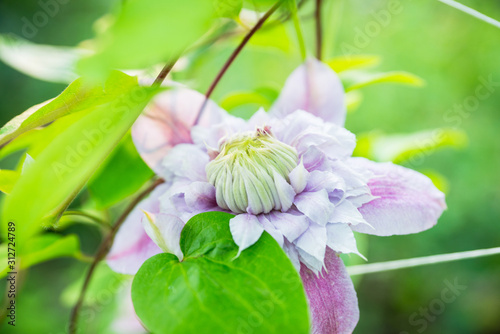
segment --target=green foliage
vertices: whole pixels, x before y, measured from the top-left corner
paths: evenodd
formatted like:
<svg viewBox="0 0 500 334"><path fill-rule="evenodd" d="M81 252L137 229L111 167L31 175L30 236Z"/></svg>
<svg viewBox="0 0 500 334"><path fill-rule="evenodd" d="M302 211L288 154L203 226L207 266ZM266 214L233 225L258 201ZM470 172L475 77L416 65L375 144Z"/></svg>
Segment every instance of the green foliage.
<svg viewBox="0 0 500 334"><path fill-rule="evenodd" d="M26 169L9 196L5 199L2 214L2 222L5 227L9 221L16 222L18 238L25 238L36 233L43 225L48 226L56 220L71 202L91 176L119 142L129 129L157 89L140 87L136 84L130 85L131 78L122 74L115 74L108 82L110 94L103 93L102 89L92 88L84 91L76 90L75 95L80 97L83 93L94 92L94 96L88 97L86 103L75 103L77 108L82 104L86 105L86 113L73 113L65 118L71 123L36 157L34 162ZM59 101L59 97L52 102L55 107L59 106L65 101ZM50 108L45 110L47 115L53 112ZM103 100L111 101L102 105ZM31 206L26 211L26 205ZM74 110L68 109L69 113Z"/></svg>
<svg viewBox="0 0 500 334"><path fill-rule="evenodd" d="M176 57L189 46L205 34L210 29L216 18L216 14L213 1L199 0L182 1L174 0L128 0L124 2L112 26L96 38L95 43L97 54L82 60L79 65L83 72L94 77L100 78L108 71L115 68L128 69L146 68L159 63L164 63Z"/></svg>
<svg viewBox="0 0 500 334"><path fill-rule="evenodd" d="M27 240L23 240L22 243L26 243L26 246L24 254L16 259L16 264L20 265L17 270L22 270L30 267L36 264L60 257L67 257L82 258L82 255L80 251L80 245L78 237L74 235L61 236L56 234L45 234ZM4 243L0 245L0 255L1 265L0 278L5 276L11 270L7 266L8 243ZM13 248L17 250L19 245L18 239L16 238L17 242L15 247Z"/></svg>
<svg viewBox="0 0 500 334"><path fill-rule="evenodd" d="M347 70L351 70L363 68L376 66L376 65L380 64L381 60L380 56L372 55L351 55L347 56L343 56L335 57L325 62L336 72L339 73Z"/></svg>
<svg viewBox="0 0 500 334"><path fill-rule="evenodd" d="M243 6L243 0L215 0L215 6L217 14L222 17L235 18L238 16Z"/></svg>
<svg viewBox="0 0 500 334"><path fill-rule="evenodd" d="M181 236L181 248L184 254L184 259L181 263L174 255L165 253L156 255L145 262L135 277L132 288L132 296L136 312L148 329L155 333L236 333L240 331L251 331L255 333L309 333L307 304L304 291L298 274L285 254L271 236L265 233L258 242L235 259L238 249L231 236L228 223L232 216L225 213L211 212L195 216L186 224Z"/></svg>
<svg viewBox="0 0 500 334"><path fill-rule="evenodd" d="M402 71L394 71L383 73L370 73L359 71L349 71L342 74L341 78L345 86L346 92L347 92L365 87L376 84L385 83L390 83L407 85L419 87L424 85L424 80L413 74Z"/></svg>
<svg viewBox="0 0 500 334"><path fill-rule="evenodd" d="M19 172L10 170L0 170L0 191L7 194L11 192L13 188L15 183L19 177L20 176Z"/></svg>
<svg viewBox="0 0 500 334"><path fill-rule="evenodd" d="M0 60L25 74L44 81L59 83L69 83L76 79L75 68L77 60L87 53L85 50L75 48L35 44L13 35L0 35Z"/></svg>
<svg viewBox="0 0 500 334"><path fill-rule="evenodd" d="M392 161L396 163L401 163L413 159L420 159L440 148L447 147L463 148L467 143L467 136L465 132L459 129L443 128L432 130L419 132L411 134L401 134L385 135L381 133L374 132L358 136L358 143L356 148L354 154L358 156L363 156L375 161Z"/></svg>
<svg viewBox="0 0 500 334"><path fill-rule="evenodd" d="M88 189L96 203L98 209L102 209L107 208L117 203L138 191L146 182L154 176L154 172L147 166L139 155L135 147L130 134L128 134L104 162L89 182Z"/></svg>
<svg viewBox="0 0 500 334"><path fill-rule="evenodd" d="M111 73L110 77L105 83L103 87L98 85L91 85L84 79L80 78L72 83L56 98L30 108L12 120L0 129L0 145L4 144L25 132L49 123L61 117L108 103L114 100L126 90L136 84L137 80L122 73L116 71Z"/></svg>

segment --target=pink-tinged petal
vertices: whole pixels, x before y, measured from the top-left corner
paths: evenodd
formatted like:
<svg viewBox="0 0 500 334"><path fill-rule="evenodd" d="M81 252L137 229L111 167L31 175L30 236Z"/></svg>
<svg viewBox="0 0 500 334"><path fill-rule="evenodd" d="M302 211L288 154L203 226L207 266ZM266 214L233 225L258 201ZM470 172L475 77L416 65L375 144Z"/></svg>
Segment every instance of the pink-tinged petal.
<svg viewBox="0 0 500 334"><path fill-rule="evenodd" d="M436 224L438 219L446 207L444 194L436 188L429 178L413 170L390 163L376 163L363 158L351 159L354 167L361 169L367 169L375 175L368 183L372 195L377 198L361 206L359 210L368 223L374 227L374 230L365 225L352 226L354 231L383 236L416 233L430 228Z"/></svg>
<svg viewBox="0 0 500 334"><path fill-rule="evenodd" d="M359 252L357 248L356 241L352 230L347 224L337 223L333 223L331 224L327 224L326 228L327 230L327 246L333 250L340 253L352 253L360 255L362 258L366 259Z"/></svg>
<svg viewBox="0 0 500 334"><path fill-rule="evenodd" d="M180 238L181 232L185 224L181 219L173 215L165 214L156 214L145 212L142 223L147 234L160 248L164 252L174 254L181 260L183 259L183 254L180 247Z"/></svg>
<svg viewBox="0 0 500 334"><path fill-rule="evenodd" d="M327 241L326 227L311 222L309 227L294 243L298 249L301 261L312 270L316 272L319 272L323 266Z"/></svg>
<svg viewBox="0 0 500 334"><path fill-rule="evenodd" d="M284 240L283 249L284 251L292 263L295 269L299 272L300 270L301 265L297 248L291 242L286 239Z"/></svg>
<svg viewBox="0 0 500 334"><path fill-rule="evenodd" d="M344 90L341 81L335 72L327 65L315 59L309 58L305 63L300 66L289 76L281 93L271 111L272 115L279 118L283 117L297 110L304 110L325 120L343 126L345 121L346 109L344 99Z"/></svg>
<svg viewBox="0 0 500 334"><path fill-rule="evenodd" d="M146 109L144 114L139 117L132 129L132 136L135 144L144 161L159 175L161 171L161 163L163 158L169 151L173 147L178 144L192 142L190 133L198 114L205 100L205 96L198 92L185 88L173 88L157 95L154 100ZM199 124L203 126L209 126L219 122L224 118L226 113L213 102L209 100L207 103Z"/></svg>
<svg viewBox="0 0 500 334"><path fill-rule="evenodd" d="M325 268L321 275L317 276L310 270L306 266L302 265L300 273L308 299L312 317L313 328L312 334L341 334L352 333L356 326L359 319L359 311L357 297L351 280L341 259L331 250L327 248L325 260Z"/></svg>
<svg viewBox="0 0 500 334"><path fill-rule="evenodd" d="M335 207L330 201L327 191L324 189L314 192L305 192L298 194L295 198L294 203L298 210L305 214L309 218L316 223L324 226L329 221L333 214Z"/></svg>
<svg viewBox="0 0 500 334"><path fill-rule="evenodd" d="M331 170L330 163L324 152L313 146L308 148L308 149L301 157L303 161L304 167L310 172L317 170L323 171L327 171Z"/></svg>
<svg viewBox="0 0 500 334"><path fill-rule="evenodd" d="M133 276L128 278L124 278L126 281L123 282L117 296L118 300L117 306L118 308L116 315L111 324L110 328L113 333L128 334L147 334L148 332L142 325L140 321L135 312L134 307L132 302L131 291L132 282Z"/></svg>
<svg viewBox="0 0 500 334"><path fill-rule="evenodd" d="M274 211L266 215L267 219L272 223L274 227L278 230L291 242L295 241L299 237L309 228L309 222L308 218L299 212L295 212L291 209L289 212L285 213L277 211Z"/></svg>
<svg viewBox="0 0 500 334"><path fill-rule="evenodd" d="M309 177L309 173L305 168L303 164L303 161L301 160L298 166L293 169L290 173L289 175L290 183L294 189L297 194L301 193L305 188L308 182Z"/></svg>
<svg viewBox="0 0 500 334"><path fill-rule="evenodd" d="M144 229L141 222L144 215L143 210L154 213L159 213L159 197L168 189L168 185L160 185L151 193L150 197L140 203L131 213L127 218L117 233L110 251L107 257L107 264L116 272L126 274L134 275L138 270L144 261L153 256L163 251L153 242Z"/></svg>
<svg viewBox="0 0 500 334"><path fill-rule="evenodd" d="M263 226L255 215L247 214L239 214L230 220L230 230L232 235L235 242L239 247L239 251L237 257L244 250L252 245L258 241L264 230Z"/></svg>

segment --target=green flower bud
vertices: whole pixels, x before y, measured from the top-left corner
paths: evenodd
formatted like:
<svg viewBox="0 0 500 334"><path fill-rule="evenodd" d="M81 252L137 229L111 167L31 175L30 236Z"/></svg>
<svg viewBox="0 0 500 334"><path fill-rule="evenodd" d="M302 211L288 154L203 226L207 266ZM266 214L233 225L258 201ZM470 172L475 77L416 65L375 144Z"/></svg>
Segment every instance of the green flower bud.
<svg viewBox="0 0 500 334"><path fill-rule="evenodd" d="M289 189L289 173L298 165L298 155L294 148L281 142L272 136L268 128L263 128L253 132L234 135L222 143L219 148L219 154L207 165L206 170L208 180L216 189L216 198L218 206L236 213L242 213L247 212L253 214L268 213L273 210L280 210L287 211L292 202L287 198L282 184L286 182Z"/></svg>

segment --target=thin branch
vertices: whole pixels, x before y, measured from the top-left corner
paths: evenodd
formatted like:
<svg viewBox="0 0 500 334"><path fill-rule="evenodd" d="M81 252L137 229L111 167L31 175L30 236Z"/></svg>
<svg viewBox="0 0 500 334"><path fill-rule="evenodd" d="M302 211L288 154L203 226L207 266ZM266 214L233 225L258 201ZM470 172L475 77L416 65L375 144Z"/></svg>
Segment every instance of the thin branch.
<svg viewBox="0 0 500 334"><path fill-rule="evenodd" d="M118 230L135 207L159 185L165 182L163 179L158 179L142 192L128 205L126 209L118 219L107 236L103 241L100 246L88 271L77 302L72 310L69 326L69 334L75 334L77 330L78 315L83 303L90 281L98 263L104 258L109 251L115 236Z"/></svg>
<svg viewBox="0 0 500 334"><path fill-rule="evenodd" d="M495 247L497 248L483 249L470 251L436 255L416 258L401 260L352 266L347 267L347 271L351 276L395 270L405 268L420 266L424 265L441 263L486 256L500 254L500 247Z"/></svg>
<svg viewBox="0 0 500 334"><path fill-rule="evenodd" d="M174 66L178 59L178 57L175 57L174 60L166 64L162 70L158 75L153 84L153 86L157 86L161 85Z"/></svg>
<svg viewBox="0 0 500 334"><path fill-rule="evenodd" d="M450 6L455 8L461 11L479 19L492 25L498 28L500 28L500 22L477 11L453 0L437 0L439 1Z"/></svg>
<svg viewBox="0 0 500 334"><path fill-rule="evenodd" d="M201 107L194 124L198 123L202 115L206 105L209 99L217 85L220 81L230 66L234 61L239 54L250 39L256 32L275 11L280 7L284 0L280 0L268 11L262 16L256 24L245 36L241 42L238 46L233 52L220 71L210 86L205 95L206 99Z"/></svg>
<svg viewBox="0 0 500 334"><path fill-rule="evenodd" d="M322 59L322 39L323 41L322 32L322 26L321 13L322 1L320 0L316 0L315 20L316 26L316 51L317 59L320 60Z"/></svg>

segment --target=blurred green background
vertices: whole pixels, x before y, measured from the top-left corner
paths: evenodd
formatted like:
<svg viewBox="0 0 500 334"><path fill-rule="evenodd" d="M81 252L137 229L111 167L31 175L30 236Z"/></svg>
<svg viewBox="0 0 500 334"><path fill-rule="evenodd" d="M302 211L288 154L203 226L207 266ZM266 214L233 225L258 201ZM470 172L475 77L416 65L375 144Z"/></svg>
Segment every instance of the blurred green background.
<svg viewBox="0 0 500 334"><path fill-rule="evenodd" d="M359 109L348 115L346 127L357 135L379 129L388 134L412 132L440 127L457 127L465 131L469 138L469 145L463 149L444 149L405 165L420 171L434 170L447 178L449 186L447 197L448 208L434 229L415 235L388 237L368 237L366 255L370 262L384 261L500 246L500 65L500 30L433 0L399 1L400 14L391 14L387 21L377 21L376 13L389 8L391 1L335 0L333 11L325 14L325 58L342 55L348 45L356 48L360 54L376 54L384 58L379 70L405 70L422 77L428 83L422 88L391 85L378 85L362 89L364 99ZM361 314L355 333L500 333L500 256L483 258L368 275L356 282ZM14 330L4 324L0 329L2 333L64 333L70 310L62 295L86 269L86 264L73 260L61 259L35 266L26 273L18 303L18 327ZM277 36L263 32L245 49L216 90L214 97L219 103L228 93L259 88L280 88L287 76L300 62L293 33L285 32L292 38L276 40L272 48L262 46L264 40ZM92 22L111 10L116 0L70 1L60 7L60 12L30 40L35 43L74 46L83 40L93 37ZM57 95L66 85L47 83L25 76L0 62L0 124L4 123L29 107ZM182 81L203 92L234 47L235 40L230 39L191 56L193 61L187 70L174 74L174 79ZM22 35L23 17L29 17L41 9L35 1L0 0L0 32ZM91 254L100 242L99 230L83 225L76 225L66 231L79 234L84 253ZM484 79L494 81L491 94L468 112L461 114L456 111L474 95ZM468 0L463 3L500 20L500 3L496 0ZM439 303L447 283L456 281L467 287L450 303ZM311 9L306 5L301 12L310 50L314 50ZM106 325L115 305L111 301L98 304L96 321ZM377 26L381 29L359 45L359 32ZM5 169L12 161L2 161L0 167Z"/></svg>

